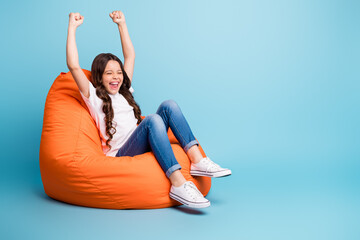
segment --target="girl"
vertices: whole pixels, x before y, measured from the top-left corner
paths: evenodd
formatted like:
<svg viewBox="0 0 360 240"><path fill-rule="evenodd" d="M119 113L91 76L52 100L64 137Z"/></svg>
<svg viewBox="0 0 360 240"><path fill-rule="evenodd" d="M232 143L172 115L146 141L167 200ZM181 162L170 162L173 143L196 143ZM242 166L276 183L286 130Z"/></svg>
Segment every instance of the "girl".
<svg viewBox="0 0 360 240"><path fill-rule="evenodd" d="M75 37L77 27L83 23L84 17L78 13L70 13L68 31L66 51L67 65L94 120L99 130L104 154L115 157L124 156L133 156L152 151L164 172L171 182L170 197L189 207L202 208L210 206L210 202L206 199L191 181L186 181L181 172L181 168L174 155L167 134L169 126L191 161L190 174L196 176L221 177L231 175L231 170L222 168L207 157L203 158L198 147L198 143L193 134L178 105L173 101L169 100L162 103L155 114L150 115L141 120L141 111L132 94L133 90L131 86L135 59L135 52L126 26L124 14L120 11L114 11L108 15L116 23L119 30L124 58L124 65L116 55L108 53L102 53L95 57L91 69L91 82L88 81L79 64L78 54Z"/></svg>

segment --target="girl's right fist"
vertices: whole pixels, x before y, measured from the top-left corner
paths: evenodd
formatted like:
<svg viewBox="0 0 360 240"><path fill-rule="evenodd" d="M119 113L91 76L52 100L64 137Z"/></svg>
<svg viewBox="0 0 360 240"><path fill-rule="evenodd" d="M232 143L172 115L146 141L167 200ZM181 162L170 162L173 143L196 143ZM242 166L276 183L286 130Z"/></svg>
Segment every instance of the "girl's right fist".
<svg viewBox="0 0 360 240"><path fill-rule="evenodd" d="M74 27L78 27L79 26L83 23L84 17L78 13L70 13L69 16L69 25Z"/></svg>

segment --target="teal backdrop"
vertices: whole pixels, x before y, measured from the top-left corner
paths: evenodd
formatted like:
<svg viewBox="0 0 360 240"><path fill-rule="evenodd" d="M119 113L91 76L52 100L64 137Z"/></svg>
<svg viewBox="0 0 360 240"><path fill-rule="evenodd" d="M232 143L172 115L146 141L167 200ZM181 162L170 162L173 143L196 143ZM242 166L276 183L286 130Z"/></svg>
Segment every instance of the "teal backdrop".
<svg viewBox="0 0 360 240"><path fill-rule="evenodd" d="M281 0L163 1L159 0L147 1L76 1L72 0L52 1L3 1L0 8L1 88L1 106L0 215L0 239L279 239L342 239L360 239L360 109L360 45L360 0ZM92 61L99 52L111 52L123 59L118 30L107 14L114 10L123 10L136 54L135 68L133 79L134 95L144 114L154 113L162 100L173 99L178 102L205 151L214 161L233 170L231 178L214 179L208 198L213 205L209 208L197 211L182 207L150 210L109 210L80 207L58 202L47 197L42 186L39 165L39 151L45 100L52 83L61 72L67 72L65 49L69 12L80 12L85 18L76 35L81 68L90 69Z"/></svg>

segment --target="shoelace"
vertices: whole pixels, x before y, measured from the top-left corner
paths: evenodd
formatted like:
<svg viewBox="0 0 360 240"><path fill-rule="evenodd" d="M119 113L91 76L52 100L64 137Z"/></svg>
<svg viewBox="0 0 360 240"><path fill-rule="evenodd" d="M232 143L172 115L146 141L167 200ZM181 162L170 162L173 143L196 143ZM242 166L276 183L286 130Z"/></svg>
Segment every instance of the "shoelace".
<svg viewBox="0 0 360 240"><path fill-rule="evenodd" d="M207 157L207 161L205 161L206 168L206 172L209 172L209 170L214 169L220 169L221 167L217 164L212 161L208 158Z"/></svg>
<svg viewBox="0 0 360 240"><path fill-rule="evenodd" d="M202 199L203 195L201 193L197 188L192 182L189 182L185 183L184 187L186 191L187 192L188 192L192 199L197 199L201 197Z"/></svg>

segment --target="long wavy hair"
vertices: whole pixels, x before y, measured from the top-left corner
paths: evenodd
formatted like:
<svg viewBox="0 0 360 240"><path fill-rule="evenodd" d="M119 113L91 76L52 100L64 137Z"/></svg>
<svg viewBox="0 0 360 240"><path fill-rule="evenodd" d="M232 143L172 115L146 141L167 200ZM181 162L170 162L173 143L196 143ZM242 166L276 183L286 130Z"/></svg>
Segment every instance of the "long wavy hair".
<svg viewBox="0 0 360 240"><path fill-rule="evenodd" d="M103 107L102 109L105 115L104 119L106 127L106 132L108 139L105 145L111 149L111 145L109 144L112 139L114 134L116 133L116 129L113 125L114 112L112 106L112 101L102 82L102 76L105 70L108 61L113 60L117 61L120 65L123 75L123 81L121 86L118 92L128 101L129 105L133 107L134 114L138 121L138 125L142 121L141 116L141 110L139 106L135 101L133 96L129 89L131 86L131 82L127 74L124 69L123 65L120 59L116 56L110 53L101 53L95 57L92 63L91 72L91 80L94 85L96 89L96 94L103 102Z"/></svg>

